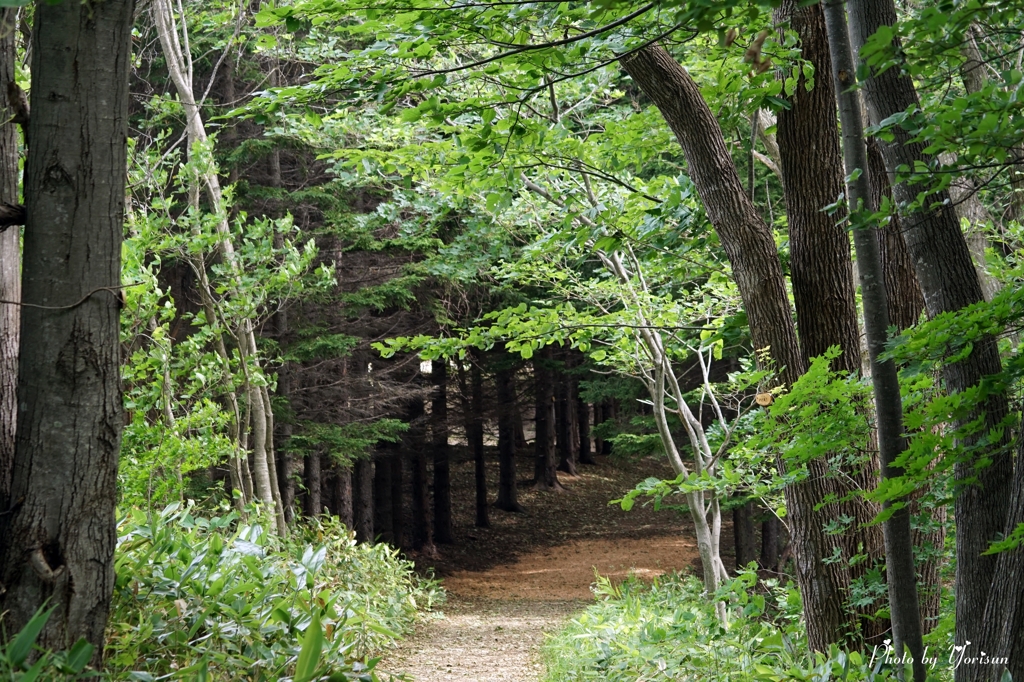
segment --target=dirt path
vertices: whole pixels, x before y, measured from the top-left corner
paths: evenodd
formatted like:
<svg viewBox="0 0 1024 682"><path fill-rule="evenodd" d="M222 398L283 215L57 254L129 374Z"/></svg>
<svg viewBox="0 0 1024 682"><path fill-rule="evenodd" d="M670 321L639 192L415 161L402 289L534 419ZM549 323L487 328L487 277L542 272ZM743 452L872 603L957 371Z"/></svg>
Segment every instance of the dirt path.
<svg viewBox="0 0 1024 682"><path fill-rule="evenodd" d="M570 492L556 495L526 492L522 502L537 513L518 515L494 513L490 530L456 525L464 542L448 550L436 564L448 595L448 602L377 668L419 682L538 682L544 673L539 656L545 633L553 631L593 599L594 569L617 582L633 572L644 578L693 567L698 553L685 521L678 516L642 509L626 514L607 503L638 480L634 465L627 469L607 465L584 472L579 478L570 479ZM466 565L475 570L459 570Z"/></svg>

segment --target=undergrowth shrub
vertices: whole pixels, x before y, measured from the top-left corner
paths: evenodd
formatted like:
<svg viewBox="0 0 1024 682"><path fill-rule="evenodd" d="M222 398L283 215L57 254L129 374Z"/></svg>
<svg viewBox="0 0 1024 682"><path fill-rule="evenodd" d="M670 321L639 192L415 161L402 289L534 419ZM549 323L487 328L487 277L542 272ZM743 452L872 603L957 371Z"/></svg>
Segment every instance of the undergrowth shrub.
<svg viewBox="0 0 1024 682"><path fill-rule="evenodd" d="M729 625L722 626L716 616L714 603L704 592L703 583L691 576L664 576L649 584L632 578L617 586L600 577L595 588L598 600L549 639L544 648L547 682L566 682L597 680L604 682L673 681L760 682L850 680L889 680L891 674L867 654L832 649L829 656L808 654L804 628L800 618L801 603L795 589L780 587L770 580L761 584L761 592L753 592L756 575L750 571L723 586L716 596L729 604Z"/></svg>
<svg viewBox="0 0 1024 682"><path fill-rule="evenodd" d="M377 656L409 629L419 610L431 608L443 595L436 583L416 577L409 564L387 545L356 544L351 533L335 519L320 519L296 530L286 541L271 534L262 520L243 521L234 510L209 518L194 516L191 509L174 503L155 515L133 510L120 523L116 568L116 585L109 623L106 662L108 674L115 680L295 680L372 680Z"/></svg>

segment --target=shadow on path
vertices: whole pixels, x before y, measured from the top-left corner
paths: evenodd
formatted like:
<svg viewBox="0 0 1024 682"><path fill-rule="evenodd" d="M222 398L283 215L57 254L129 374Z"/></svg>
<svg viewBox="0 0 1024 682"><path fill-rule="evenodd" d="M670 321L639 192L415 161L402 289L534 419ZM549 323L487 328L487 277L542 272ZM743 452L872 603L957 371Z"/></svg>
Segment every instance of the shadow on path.
<svg viewBox="0 0 1024 682"><path fill-rule="evenodd" d="M571 489L563 494L525 492L522 501L529 511L525 514L507 514L491 510L492 529L472 528L472 508L456 508L457 547L444 547L437 566L449 598L441 611L432 615L377 668L384 672L403 673L416 682L538 682L544 673L539 656L545 633L553 631L593 600L594 570L618 583L632 572L647 579L672 571L697 570L697 549L688 521L678 514L637 507L628 513L607 504L644 477L668 475L655 461L619 467L611 463L585 468L579 478L563 478Z"/></svg>

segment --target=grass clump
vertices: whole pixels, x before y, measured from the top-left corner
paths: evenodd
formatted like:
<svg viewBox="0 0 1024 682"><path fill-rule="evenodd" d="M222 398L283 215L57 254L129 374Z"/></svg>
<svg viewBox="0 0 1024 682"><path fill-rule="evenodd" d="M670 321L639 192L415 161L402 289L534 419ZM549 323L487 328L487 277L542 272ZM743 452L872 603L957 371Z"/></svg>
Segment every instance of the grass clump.
<svg viewBox="0 0 1024 682"><path fill-rule="evenodd" d="M133 510L120 522L115 588L106 653L107 672L113 680L320 680L372 680L376 657L410 628L420 610L432 608L443 596L436 583L415 576L412 566L387 545L356 544L350 531L335 519L319 519L295 530L287 541L271 535L262 520L243 521L234 510L208 518L193 515L191 509L174 504L155 515Z"/></svg>
<svg viewBox="0 0 1024 682"><path fill-rule="evenodd" d="M800 613L800 599L795 589L782 587L772 581L762 582L755 593L756 574L748 572L722 587L715 597L729 603L729 624L723 626L716 617L713 601L704 593L702 582L691 576L665 576L648 584L632 577L618 586L600 576L595 588L598 600L549 639L544 648L547 682L603 681L608 682L711 680L718 682L770 682L788 680L824 681L829 680L888 680L890 675L877 660L873 668L870 655L833 649L829 656L809 654Z"/></svg>

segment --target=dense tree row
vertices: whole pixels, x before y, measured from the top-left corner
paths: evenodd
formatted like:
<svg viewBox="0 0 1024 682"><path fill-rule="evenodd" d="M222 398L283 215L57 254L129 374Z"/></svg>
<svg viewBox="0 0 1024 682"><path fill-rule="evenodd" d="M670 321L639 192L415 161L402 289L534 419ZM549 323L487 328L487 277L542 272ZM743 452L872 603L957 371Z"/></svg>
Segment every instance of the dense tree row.
<svg viewBox="0 0 1024 682"><path fill-rule="evenodd" d="M0 236L0 556L1 605L18 627L49 597L66 613L42 642L58 649L80 635L101 644L110 570L81 566L92 555L112 557L114 503L152 508L183 498L232 499L241 514L259 502L283 537L305 516L335 513L364 541L380 540L430 557L455 539L452 495L473 494L476 525L486 526L492 513L519 513L518 485L551 491L602 454L666 456L678 478L640 484L621 504L647 497L680 499L693 521L709 599L734 570L723 561L723 520L731 512L737 562L796 579L812 650L871 647L891 635L915 657L914 678L923 679L923 635L940 625L1024 673L1024 470L1020 455L1018 338L1021 187L1020 40L1021 7L1013 3L896 7L892 1L699 3L389 2L372 8L319 0L272 3L105 3L96 14L72 3L3 10L0 62L10 113L0 131L0 199L25 229ZM452 489L452 462L474 461L474 490ZM958 666L957 680L1000 679L1002 666ZM940 612L944 570L954 570L955 614ZM946 532L955 529L955 557L945 556ZM112 61L95 46L120 44Z"/></svg>

